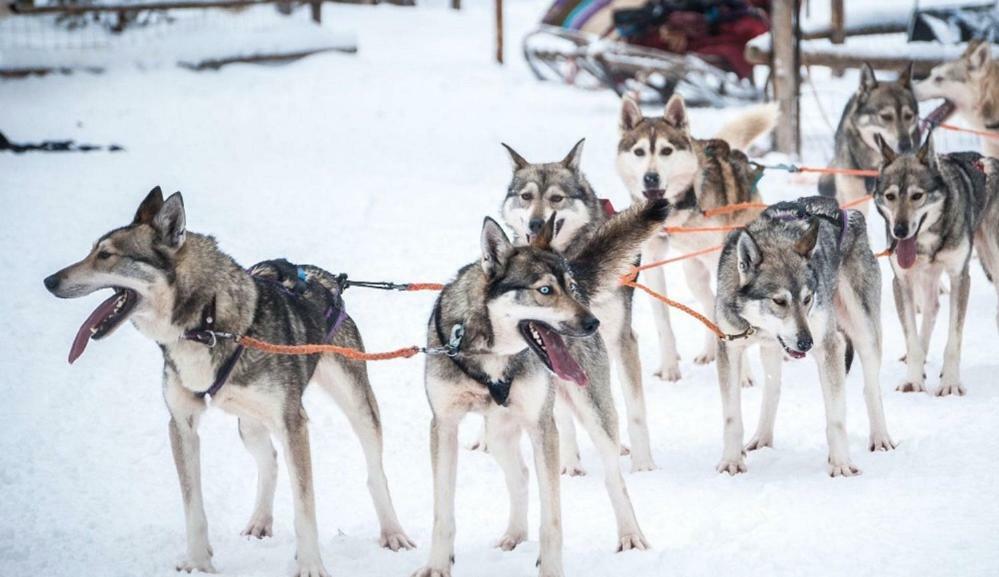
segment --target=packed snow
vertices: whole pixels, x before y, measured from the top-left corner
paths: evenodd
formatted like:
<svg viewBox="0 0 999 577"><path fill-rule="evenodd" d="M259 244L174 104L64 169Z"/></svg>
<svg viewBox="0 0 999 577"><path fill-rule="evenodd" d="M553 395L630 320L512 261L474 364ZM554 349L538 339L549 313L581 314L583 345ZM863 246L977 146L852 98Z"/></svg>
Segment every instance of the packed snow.
<svg viewBox="0 0 999 577"><path fill-rule="evenodd" d="M438 3L414 8L326 5L327 27L357 31L359 54L324 54L279 67L240 65L201 74L171 67L0 82L0 130L14 141L61 139L123 144L126 153L0 155L0 191L5 213L0 230L0 319L0 575L95 576L170 576L185 547L184 522L160 390L161 356L157 347L129 326L90 348L72 367L64 361L76 328L106 293L72 301L55 300L42 286L43 277L84 256L99 235L126 222L151 186L184 191L189 229L214 235L244 265L280 256L369 280L444 281L477 256L482 216L497 214L511 171L501 140L536 162L561 158L578 138L587 137L583 167L597 191L621 208L628 198L614 170L618 101L612 92L587 92L535 81L518 54L517 43L547 7L539 0L507 2L507 66L493 64L491 5L477 2L457 13ZM562 480L566 575L573 576L922 576L999 574L995 529L999 513L999 403L995 292L974 264L962 369L968 396L943 398L894 392L904 375L902 334L892 306L890 269L882 262L885 354L882 382L889 430L899 445L895 452L869 454L860 370L848 380L850 450L862 477L827 478L824 409L812 361L787 363L775 447L749 454L747 475L718 475L722 421L714 366L694 366L704 330L695 321L675 313L684 379L668 384L652 376L659 360L648 298L636 297L635 326L639 334L656 472L624 475L651 551L614 554L615 526L596 453L582 433L582 460L590 475ZM307 392L322 556L332 575L408 575L426 561L433 515L428 439L430 413L423 390L422 359L371 363L370 372L384 422L385 464L400 520L419 548L398 554L378 548L378 524L367 493L362 453L344 417L322 392ZM295 547L290 494L282 466L276 503L275 537L261 542L240 537L255 494L255 465L239 440L234 416L209 410L201 428L204 492L215 565L224 576L269 576L291 574ZM503 474L488 454L463 451L459 457L455 577L533 576L538 552L536 484L531 484L531 540L508 554L492 548L507 522ZM422 343L434 294L349 290L346 301L371 351ZM814 192L815 181L773 172L760 185L770 202ZM850 74L821 82L833 124L858 79ZM807 162L824 162L833 146L832 129L811 124ZM694 133L709 137L734 111L695 110ZM937 385L946 322L940 321L929 357L928 386ZM761 389L743 391L747 436L755 425ZM672 270L671 294L696 308L677 268ZM883 224L872 214L872 245L883 248ZM465 442L474 438L481 421L473 416L461 430ZM816 118L816 100L803 99L806 118Z"/></svg>

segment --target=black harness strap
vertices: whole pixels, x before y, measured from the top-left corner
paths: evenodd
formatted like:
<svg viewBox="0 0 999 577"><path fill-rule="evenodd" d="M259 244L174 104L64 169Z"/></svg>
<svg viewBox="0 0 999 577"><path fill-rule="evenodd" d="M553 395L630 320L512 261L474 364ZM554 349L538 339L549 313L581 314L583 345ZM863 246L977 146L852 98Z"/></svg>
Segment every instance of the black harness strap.
<svg viewBox="0 0 999 577"><path fill-rule="evenodd" d="M216 319L216 298L214 294L212 299L205 307L202 312L202 320L199 328L185 333L183 338L204 344L210 348L215 347L220 338L235 337L227 333L221 333L214 330ZM210 387L206 390L195 394L199 399L208 396L214 396L225 384L244 350L243 344L237 344L236 348L223 363L216 373L215 379Z"/></svg>

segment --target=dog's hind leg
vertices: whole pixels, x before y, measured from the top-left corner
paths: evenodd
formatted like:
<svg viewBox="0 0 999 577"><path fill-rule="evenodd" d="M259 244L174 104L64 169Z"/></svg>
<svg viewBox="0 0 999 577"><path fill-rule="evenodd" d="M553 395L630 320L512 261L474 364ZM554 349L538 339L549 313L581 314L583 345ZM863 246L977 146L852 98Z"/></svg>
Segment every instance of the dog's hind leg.
<svg viewBox="0 0 999 577"><path fill-rule="evenodd" d="M651 304L654 320L659 337L660 353L660 369L655 373L660 379L668 381L676 381L680 379L679 356L677 351L675 335L672 328L669 311L666 305L654 299ZM642 246L641 258L642 262L647 264L664 258L668 251L668 241L660 238L652 238ZM666 296L666 281L664 272L660 267L644 271L644 278L650 288L656 292Z"/></svg>
<svg viewBox="0 0 999 577"><path fill-rule="evenodd" d="M554 405L554 418L559 431L560 474L571 476L582 476L587 474L582 466L579 451L573 414L566 396L559 383L556 390L556 397Z"/></svg>
<svg viewBox="0 0 999 577"><path fill-rule="evenodd" d="M513 421L505 411L495 411L487 416L485 427L486 437L491 448L491 453L503 471L510 499L509 522L506 530L495 546L505 551L510 551L527 539L528 527L527 519L528 509L528 471L521 452L521 429L519 424Z"/></svg>
<svg viewBox="0 0 999 577"><path fill-rule="evenodd" d="M631 460L633 472L655 470L655 464L652 457L640 360L637 341L630 324L630 316L625 316L625 321L621 325L619 334L605 340L609 355L616 363L626 409L628 433L631 444Z"/></svg>
<svg viewBox="0 0 999 577"><path fill-rule="evenodd" d="M246 527L240 535L254 537L260 539L273 536L273 504L277 478L277 465L276 454L271 439L269 431L262 422L248 417L240 417L238 423L238 429L240 437L258 466L257 492L254 511Z"/></svg>
<svg viewBox="0 0 999 577"><path fill-rule="evenodd" d="M294 522L296 537L296 558L298 569L296 577L329 577L322 561L318 541L313 478L312 474L311 453L306 413L296 397L287 401L298 405L284 408L283 418L278 417L279 425L275 433L281 444L287 467L294 507Z"/></svg>
<svg viewBox="0 0 999 577"><path fill-rule="evenodd" d="M533 447L536 474L538 482L541 521L540 526L539 577L563 577L563 560L562 556L563 540L561 521L560 487L558 454L559 432L551 416L542 415L536 424L529 424L527 428Z"/></svg>
<svg viewBox="0 0 999 577"><path fill-rule="evenodd" d="M960 363L964 326L970 289L970 279L967 261L961 270L950 275L951 291L950 296L948 338L944 354L944 361L940 386L935 392L935 396L944 396L952 394L964 395L966 391L960 380Z"/></svg>
<svg viewBox="0 0 999 577"><path fill-rule="evenodd" d="M830 477L860 475L860 470L851 462L846 429L845 370L845 345L841 334L834 329L823 337L822 342L817 345L814 350L825 407L827 426L826 430L829 449L828 463Z"/></svg>
<svg viewBox="0 0 999 577"><path fill-rule="evenodd" d="M204 511L200 464L200 441L197 431L200 419L206 407L204 402L180 384L179 378L171 368L166 367L164 381L164 396L170 415L169 434L172 451L181 489L186 523L187 547L186 557L177 567L177 571L199 571L209 573L215 572L211 559L213 553L209 542L206 516Z"/></svg>
<svg viewBox="0 0 999 577"><path fill-rule="evenodd" d="M765 375L762 403L757 429L754 436L745 447L745 451L751 451L766 447L773 447L774 428L777 408L779 403L782 375L783 353L778 345L773 340L761 344L761 354ZM740 355L743 359L747 356L744 349Z"/></svg>
<svg viewBox="0 0 999 577"><path fill-rule="evenodd" d="M618 419L606 376L602 379L592 373L589 385L585 388L569 383L564 383L574 411L596 447L601 457L605 478L605 484L616 516L619 537L617 550L622 551L634 549L644 550L648 548L648 544L639 526L620 468L620 449L618 435Z"/></svg>
<svg viewBox="0 0 999 577"><path fill-rule="evenodd" d="M367 483L380 525L380 545L393 551L416 547L402 528L393 505L383 465L383 440L378 405L369 381L365 363L328 357L321 360L314 378L323 389L329 392L348 419L361 444L366 462L368 479Z"/></svg>

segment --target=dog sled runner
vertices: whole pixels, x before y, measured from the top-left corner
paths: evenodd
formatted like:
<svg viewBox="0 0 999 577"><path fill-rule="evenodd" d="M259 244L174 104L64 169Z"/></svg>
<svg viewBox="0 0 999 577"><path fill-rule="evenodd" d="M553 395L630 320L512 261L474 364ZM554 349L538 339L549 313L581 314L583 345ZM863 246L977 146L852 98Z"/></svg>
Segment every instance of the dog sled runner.
<svg viewBox="0 0 999 577"><path fill-rule="evenodd" d="M653 0L638 8L623 8L629 0L556 0L543 19L540 27L525 37L522 49L528 65L539 80L561 82L585 89L610 89L621 95L631 92L644 102L665 102L674 93L680 93L689 104L718 107L761 100L763 92L753 84L750 65L742 57L745 42L768 29L763 12L740 0Z"/></svg>

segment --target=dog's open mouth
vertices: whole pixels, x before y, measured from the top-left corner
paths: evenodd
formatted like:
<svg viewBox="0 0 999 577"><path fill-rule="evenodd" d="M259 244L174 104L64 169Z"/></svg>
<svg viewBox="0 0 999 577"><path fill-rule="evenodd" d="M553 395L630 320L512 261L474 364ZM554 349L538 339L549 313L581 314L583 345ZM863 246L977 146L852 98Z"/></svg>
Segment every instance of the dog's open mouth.
<svg viewBox="0 0 999 577"><path fill-rule="evenodd" d="M553 238L558 235L564 223L564 219L557 219L555 223L554 233ZM537 237L537 234L527 233L526 238L528 244L532 243Z"/></svg>
<svg viewBox="0 0 999 577"><path fill-rule="evenodd" d="M557 375L561 379L574 382L581 386L586 386L588 382L588 377L582 368L569 352L564 340L552 327L540 321L523 321L518 325L525 340L533 351L540 357L550 371Z"/></svg>
<svg viewBox="0 0 999 577"><path fill-rule="evenodd" d="M116 287L112 296L101 303L82 324L72 344L68 359L70 364L82 355L90 339L98 340L110 334L128 318L138 301L138 294L130 289Z"/></svg>
<svg viewBox="0 0 999 577"><path fill-rule="evenodd" d="M921 220L916 230L912 235L905 239L895 239L895 245L893 249L894 255L899 266L904 269L909 269L915 264L917 257L917 238L926 216Z"/></svg>
<svg viewBox="0 0 999 577"><path fill-rule="evenodd" d="M647 200L657 200L663 198L665 195L665 189L643 189L643 194Z"/></svg>
<svg viewBox="0 0 999 577"><path fill-rule="evenodd" d="M795 359L801 359L805 357L807 353L793 349L787 346L784 342L780 336L777 336L778 340L787 354Z"/></svg>

